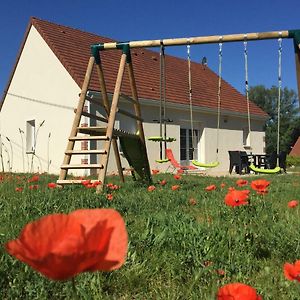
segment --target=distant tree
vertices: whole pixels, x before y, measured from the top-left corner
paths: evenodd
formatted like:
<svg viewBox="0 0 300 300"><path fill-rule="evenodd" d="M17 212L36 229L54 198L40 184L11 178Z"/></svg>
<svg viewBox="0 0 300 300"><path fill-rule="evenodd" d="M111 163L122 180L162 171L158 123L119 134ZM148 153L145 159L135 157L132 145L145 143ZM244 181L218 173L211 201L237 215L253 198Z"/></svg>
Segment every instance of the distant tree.
<svg viewBox="0 0 300 300"><path fill-rule="evenodd" d="M289 152L290 148L296 140L298 136L296 137L300 130L300 121L298 104L299 104L297 95L295 91L286 87L281 90L280 113L280 129L279 133L280 137L280 150ZM270 116L265 125L266 137L266 152L270 153L277 150L278 105L278 87L273 86L269 89L262 85L257 85L259 86L250 87L249 92L249 98Z"/></svg>

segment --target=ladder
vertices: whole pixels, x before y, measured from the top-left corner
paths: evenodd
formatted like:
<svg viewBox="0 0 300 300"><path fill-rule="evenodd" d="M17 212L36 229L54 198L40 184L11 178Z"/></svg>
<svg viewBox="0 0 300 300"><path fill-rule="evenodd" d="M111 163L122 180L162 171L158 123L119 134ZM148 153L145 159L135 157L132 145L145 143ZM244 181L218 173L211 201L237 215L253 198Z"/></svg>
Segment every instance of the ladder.
<svg viewBox="0 0 300 300"><path fill-rule="evenodd" d="M124 176L117 142L117 138L137 139L138 140L144 161L143 171L146 175L146 179L150 184L151 180L151 176L148 158L143 127L143 120L141 117L141 110L138 97L129 47L125 45L121 48L122 52L114 90L111 103L109 102L104 75L100 57L100 50L104 50L99 45L92 45L92 55L89 60L83 84L75 114L64 157L63 162L57 184L61 185L76 184L80 184L82 180L74 179L67 179L68 170L73 169L95 169L98 173L98 180L100 184L96 186L96 190L99 194L103 189L106 177L109 159L110 150L112 144L119 176L122 182L124 182ZM137 133L135 134L120 130L114 128L117 113L122 114L135 120L137 127ZM88 95L90 79L95 65L99 81L102 98L102 102L95 99ZM74 148L76 141L103 141L103 149L81 150L75 150ZM71 159L73 155L94 155L98 155L98 163L94 164L71 164ZM84 111L85 101L102 106L106 112L106 117L100 116ZM121 87L125 69L127 69L132 96L131 97L121 94ZM79 125L82 116L98 121L106 123L107 127L94 126L84 127ZM119 108L119 100L120 96L132 104L134 109L134 113ZM78 133L84 134L86 135L78 135Z"/></svg>

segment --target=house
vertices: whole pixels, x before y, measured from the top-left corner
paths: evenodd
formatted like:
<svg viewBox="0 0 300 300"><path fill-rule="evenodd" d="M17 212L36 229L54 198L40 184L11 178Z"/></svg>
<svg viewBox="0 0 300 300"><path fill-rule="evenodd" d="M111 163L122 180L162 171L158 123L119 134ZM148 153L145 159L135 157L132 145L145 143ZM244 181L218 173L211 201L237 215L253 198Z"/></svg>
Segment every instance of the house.
<svg viewBox="0 0 300 300"><path fill-rule="evenodd" d="M291 156L296 157L300 157L300 138L299 136L296 142L292 148L289 154Z"/></svg>
<svg viewBox="0 0 300 300"><path fill-rule="evenodd" d="M90 45L102 42L109 42L113 40L86 32L35 18L31 18L18 55L2 99L0 117L1 127L1 154L2 170L17 172L40 172L59 173L71 128L78 99L90 54ZM193 125L197 142L194 159L204 162L210 162L216 159L217 142L219 150L218 154L219 166L209 172L227 172L229 165L228 150L247 150L257 153L263 153L265 146L265 133L263 129L267 114L254 104L250 102L251 126L251 145L249 136L246 98L223 79L221 97L221 112L219 136L217 141L217 102L218 76L206 66L192 61L193 113ZM187 60L166 55L166 115L173 122L167 123L167 135L177 140L169 144L177 160L184 165L190 164L191 152L191 130L188 88L188 75ZM146 137L159 135L160 88L159 63L159 53L145 49L131 49L138 93L141 105L144 128ZM119 51L105 51L101 57L109 96L113 92L120 56ZM158 164L154 161L159 158L159 143L147 141L147 151L151 168L167 169L167 164ZM91 79L89 94L95 98L101 97L96 72ZM136 129L123 116L117 116L115 127L131 131ZM121 92L130 96L129 80L125 78ZM109 171L114 171L116 166L112 155L110 155ZM83 149L90 147L84 141L75 146ZM76 157L82 163L87 163L90 157ZM85 109L91 112L96 108L87 104ZM81 125L88 125L86 119L82 116ZM82 174L78 170L72 174ZM125 105L121 98L120 104ZM122 163L126 164L125 158Z"/></svg>

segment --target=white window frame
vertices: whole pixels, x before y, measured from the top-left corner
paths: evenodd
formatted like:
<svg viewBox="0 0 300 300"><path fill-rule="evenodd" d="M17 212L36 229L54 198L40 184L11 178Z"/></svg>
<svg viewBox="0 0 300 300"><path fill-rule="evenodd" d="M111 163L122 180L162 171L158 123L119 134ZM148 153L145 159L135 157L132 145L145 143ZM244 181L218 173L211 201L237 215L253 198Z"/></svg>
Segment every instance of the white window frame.
<svg viewBox="0 0 300 300"><path fill-rule="evenodd" d="M35 153L35 149L36 129L36 123L35 119L31 119L26 121L26 154L33 154Z"/></svg>

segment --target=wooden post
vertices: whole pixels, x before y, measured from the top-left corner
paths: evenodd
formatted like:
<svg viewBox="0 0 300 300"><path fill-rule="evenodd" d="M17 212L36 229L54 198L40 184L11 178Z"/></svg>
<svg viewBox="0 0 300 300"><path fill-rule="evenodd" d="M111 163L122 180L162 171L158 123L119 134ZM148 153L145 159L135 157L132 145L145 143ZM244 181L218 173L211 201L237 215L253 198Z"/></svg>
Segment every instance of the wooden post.
<svg viewBox="0 0 300 300"><path fill-rule="evenodd" d="M102 156L101 163L104 167L100 170L98 179L102 182L104 182L107 170L107 164L109 157L111 143L113 132L118 104L120 93L122 81L125 67L126 59L127 55L124 52L121 57L119 68L118 72L114 91L111 108L110 110L108 124L106 134L109 140L105 142L105 146L104 148L107 154L106 156ZM101 193L103 189L103 185L98 185L96 189L97 193Z"/></svg>
<svg viewBox="0 0 300 300"><path fill-rule="evenodd" d="M103 102L107 116L108 117L109 117L110 111L110 106L108 98L107 92L104 75L101 63L100 61L100 64L96 64L96 69L98 74L100 85ZM116 163L117 167L119 176L122 182L124 182L124 176L120 158L119 151L116 138L112 140ZM104 185L104 182L101 183Z"/></svg>
<svg viewBox="0 0 300 300"><path fill-rule="evenodd" d="M79 127L81 116L84 106L86 96L93 69L95 58L91 55L88 65L84 80L82 87L82 89L78 103L75 116L73 122L70 134L70 137L75 137L77 134L77 127ZM68 169L61 169L59 177L59 180L62 180L66 179ZM67 144L66 152L73 150L75 142L74 140L69 140ZM63 162L63 165L66 165L70 163L71 157L72 154L65 154Z"/></svg>
<svg viewBox="0 0 300 300"><path fill-rule="evenodd" d="M299 45L295 45L295 58L296 68L297 84L298 92L299 106L300 108L300 43Z"/></svg>

